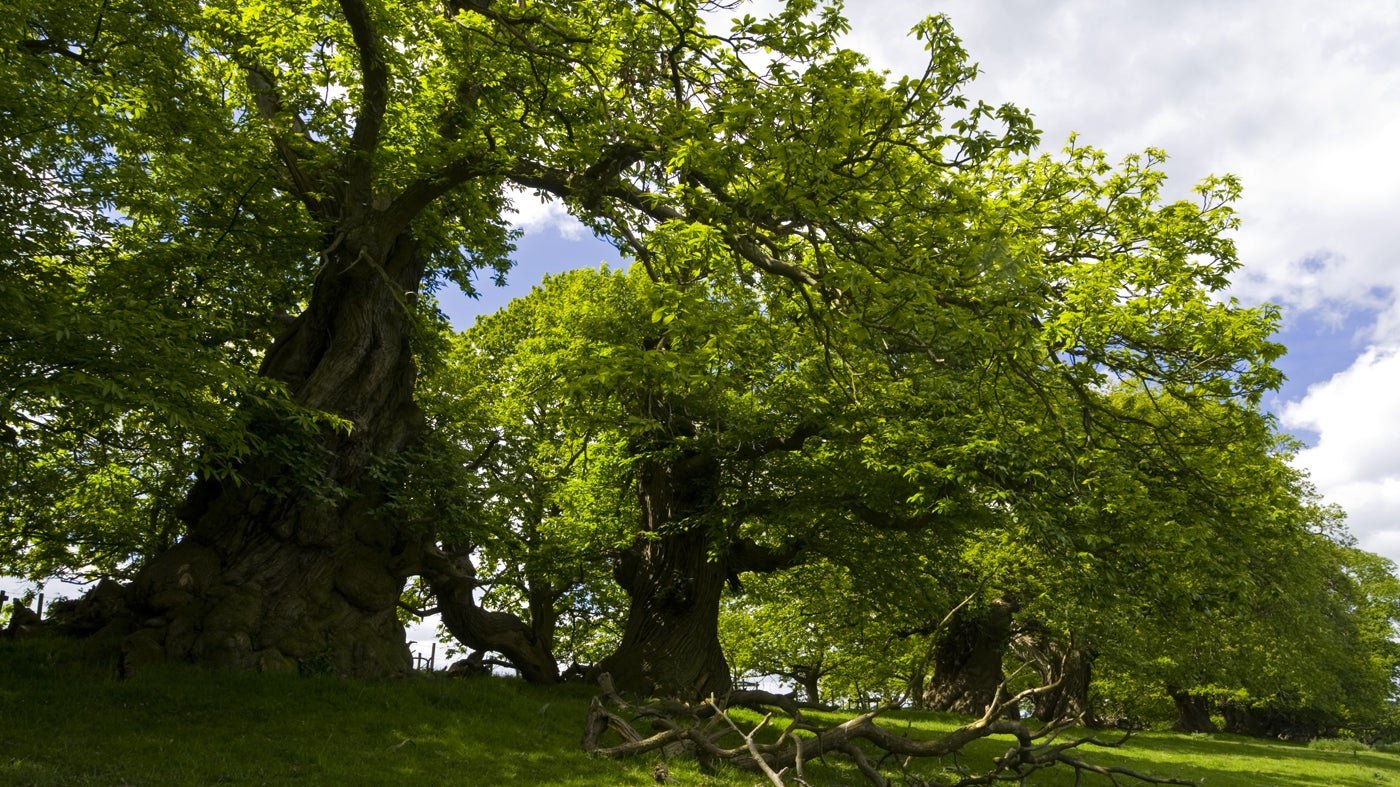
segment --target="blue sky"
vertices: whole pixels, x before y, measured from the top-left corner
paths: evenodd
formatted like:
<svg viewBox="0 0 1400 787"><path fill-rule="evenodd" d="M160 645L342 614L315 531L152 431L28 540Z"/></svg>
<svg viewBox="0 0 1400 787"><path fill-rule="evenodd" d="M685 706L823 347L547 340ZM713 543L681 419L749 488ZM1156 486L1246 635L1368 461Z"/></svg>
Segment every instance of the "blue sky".
<svg viewBox="0 0 1400 787"><path fill-rule="evenodd" d="M1400 307L1395 296L1400 276L1400 1L1356 0L1331 5L1305 0L950 0L937 3L866 0L849 4L849 45L867 54L875 66L898 74L922 67L924 53L906 33L924 13L946 12L983 74L970 93L991 103L1013 102L1034 112L1046 149L1058 149L1072 132L1116 158L1152 146L1166 149L1172 194L1182 196L1206 174L1235 173L1245 182L1237 239L1243 264L1231 294L1246 303L1275 302L1284 312L1280 340L1291 349L1280 364L1289 381L1267 402L1285 429L1308 443L1298 459L1328 500L1343 505L1362 546L1400 561ZM546 272L618 260L616 250L592 237L557 207L521 198L519 224L525 231L507 289L484 284L482 298L473 302L453 291L439 295L459 326L527 291ZM743 8L758 15L775 4L767 0Z"/></svg>

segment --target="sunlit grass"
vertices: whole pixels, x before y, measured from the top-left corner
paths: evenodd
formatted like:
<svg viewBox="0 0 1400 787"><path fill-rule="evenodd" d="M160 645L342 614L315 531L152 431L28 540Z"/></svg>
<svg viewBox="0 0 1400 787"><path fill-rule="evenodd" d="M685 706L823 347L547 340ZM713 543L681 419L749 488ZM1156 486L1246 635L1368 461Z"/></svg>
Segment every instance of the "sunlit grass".
<svg viewBox="0 0 1400 787"><path fill-rule="evenodd" d="M582 787L654 784L655 756L617 763L583 754L579 740L592 689L587 686L539 688L511 679L422 677L389 682L216 673L181 667L151 668L128 680L116 680L108 669L85 663L71 644L0 641L0 785L341 784L563 785ZM1400 756L1367 751L1336 751L1236 737L1144 733L1119 749L1086 751L1085 758L1224 787L1400 785ZM1007 740L984 740L959 757L916 764L909 774L926 779L950 776L957 767L982 768L1007 748ZM760 776L728 768L705 775L692 761L674 760L667 764L674 784L722 787L765 783ZM896 711L885 722L910 736L932 736L956 727L956 717ZM814 763L807 773L814 785L863 784L850 769ZM1072 772L1037 773L1033 785L1073 785ZM822 713L820 720L838 722L846 716ZM1085 785L1105 785L1107 780L1085 776Z"/></svg>

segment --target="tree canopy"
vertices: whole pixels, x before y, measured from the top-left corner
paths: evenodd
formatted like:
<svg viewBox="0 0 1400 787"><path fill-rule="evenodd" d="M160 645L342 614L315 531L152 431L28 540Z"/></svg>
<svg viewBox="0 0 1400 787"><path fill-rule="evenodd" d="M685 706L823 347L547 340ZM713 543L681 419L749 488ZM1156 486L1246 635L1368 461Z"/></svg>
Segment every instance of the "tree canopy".
<svg viewBox="0 0 1400 787"><path fill-rule="evenodd" d="M1381 718L1396 675L1394 567L1358 549L1288 459L1292 448L1259 403L1279 382L1276 308L1231 299L1238 181L1210 175L1183 198L1169 196L1157 149L1115 162L1077 139L1047 154L1027 110L978 102L970 93L976 69L944 16L931 16L912 31L929 55L922 73L889 76L843 45L840 5L791 0L766 17L698 0L450 0L281 3L97 0L59 4L24 0L0 21L0 299L1 571L114 579L62 613L67 629L120 641L120 670L163 658L258 670L394 675L410 667L400 612L435 606L454 639L540 683L605 670L621 690L698 699L759 673L786 675L816 701L882 695L975 712L1001 707L1005 662L1024 659L1061 694L1034 693L1045 716L1139 713L1153 698L1212 698L1239 714L1320 712L1331 724ZM448 328L433 293L509 272L513 202L526 193L558 203L630 260L627 269L563 273L460 335Z"/></svg>

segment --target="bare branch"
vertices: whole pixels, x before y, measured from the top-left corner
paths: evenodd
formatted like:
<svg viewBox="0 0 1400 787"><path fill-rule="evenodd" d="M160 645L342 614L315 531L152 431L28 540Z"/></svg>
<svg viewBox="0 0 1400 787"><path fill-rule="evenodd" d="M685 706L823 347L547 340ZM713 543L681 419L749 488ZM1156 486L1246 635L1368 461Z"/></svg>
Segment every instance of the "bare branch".
<svg viewBox="0 0 1400 787"><path fill-rule="evenodd" d="M757 725L746 731L729 716L726 710L741 704L753 706L744 692L734 692L722 700L713 697L698 707L657 701L640 707L627 702L615 692L609 675L598 676L602 693L593 699L584 736L584 750L616 759L665 748L669 755L684 751L762 773L774 787L782 787L789 768L797 769L797 783L801 783L801 764L817 756L843 754L872 785L887 787L892 783L879 769L887 757L922 758L955 755L973 741L994 736L1010 736L1016 743L985 772L963 776L960 785L985 785L1006 782L1024 782L1031 773L1055 766L1067 766L1079 774L1092 773L1106 776L1116 784L1118 775L1151 784L1195 784L1190 781L1157 777L1120 767L1095 765L1068 753L1085 746L1119 747L1127 738L1107 744L1090 736L1055 744L1056 735L1068 727L1065 722L1037 730L1019 720L993 718L992 713L938 738L919 740L892 732L875 722L888 706L860 715L834 727L820 728L803 722L796 708L769 695L762 704L781 707L793 720L772 744L760 742L759 737L775 716L770 710ZM625 718L607 709L610 705L635 719L645 718L659 730L649 737L642 737ZM624 742L610 747L599 747L599 738L609 730L616 732ZM725 746L725 738L739 737L737 746ZM1026 691L1005 702L1013 702L1030 695ZM870 752L885 756L872 763ZM807 733L812 737L797 738L796 731Z"/></svg>
<svg viewBox="0 0 1400 787"><path fill-rule="evenodd" d="M724 708L719 706L712 698L706 702L715 709L719 716L733 731L741 736L754 762L775 787L784 787L784 783L780 772L774 770L764 758L755 741L755 737L772 719L771 713L764 716L762 720L747 733L743 732L729 716Z"/></svg>

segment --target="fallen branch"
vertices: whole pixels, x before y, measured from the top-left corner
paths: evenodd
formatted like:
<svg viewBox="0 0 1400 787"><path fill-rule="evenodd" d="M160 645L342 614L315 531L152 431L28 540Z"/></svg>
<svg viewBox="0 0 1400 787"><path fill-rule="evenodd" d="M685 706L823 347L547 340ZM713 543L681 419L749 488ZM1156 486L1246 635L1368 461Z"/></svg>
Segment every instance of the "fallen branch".
<svg viewBox="0 0 1400 787"><path fill-rule="evenodd" d="M599 675L601 693L593 699L585 726L583 749L592 754L619 759L661 750L665 756L691 755L703 761L721 761L763 774L774 787L785 787L791 770L795 784L803 784L802 765L815 757L842 754L876 787L890 787L891 781L880 769L887 758L900 758L905 769L916 759L956 755L972 742L994 736L1009 736L1016 742L983 773L965 773L958 785L982 785L1021 781L1034 772L1056 766L1072 768L1077 778L1086 772L1104 776L1117 785L1121 777L1149 784L1191 785L1196 782L1154 776L1119 767L1093 764L1072 754L1086 746L1119 747L1130 737L1107 743L1091 736L1061 741L1059 736L1070 726L1067 720L1035 729L1022 720L1003 718L1004 711L1025 699L1052 689L1054 685L1026 690L1008 698L1001 689L983 717L939 737L919 740L895 733L875 722L893 706L884 706L828 728L809 724L791 698L764 692L737 691L693 706L675 701L634 704L618 694L609 675ZM732 707L778 708L790 721L773 742L760 742L759 735L774 725L775 712L770 710L747 732L727 713ZM606 747L600 741L610 730L622 741ZM641 721L651 725L651 734L643 734L633 725ZM906 783L923 783L905 772ZM874 763L871 755L882 755Z"/></svg>

